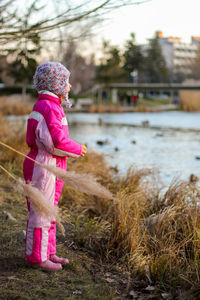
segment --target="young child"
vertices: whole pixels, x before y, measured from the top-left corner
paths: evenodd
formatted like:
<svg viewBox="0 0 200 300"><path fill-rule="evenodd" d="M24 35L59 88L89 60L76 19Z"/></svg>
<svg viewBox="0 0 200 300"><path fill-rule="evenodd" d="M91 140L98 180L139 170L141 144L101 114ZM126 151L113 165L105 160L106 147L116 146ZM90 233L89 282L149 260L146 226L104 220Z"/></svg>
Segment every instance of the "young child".
<svg viewBox="0 0 200 300"><path fill-rule="evenodd" d="M62 169L66 170L66 157L77 157L84 156L86 152L86 147L77 143L69 138L68 133L68 123L61 104L63 100L69 108L70 106L68 96L71 86L69 82L69 72L62 64L55 62L47 62L39 66L36 71L34 78L34 85L38 92L38 99L28 119L26 141L30 149L28 156L43 164L47 164L56 166ZM26 248L25 252L27 262L34 267L50 271L54 271L62 269L62 264L69 263L68 259L56 257L56 225L54 221L50 221L46 218L36 213L33 209L30 201L27 198L28 211L28 215L26 237ZM41 191L46 198L56 206L58 204L63 185L63 182L45 169L26 158L23 167L24 177L26 182L30 182Z"/></svg>

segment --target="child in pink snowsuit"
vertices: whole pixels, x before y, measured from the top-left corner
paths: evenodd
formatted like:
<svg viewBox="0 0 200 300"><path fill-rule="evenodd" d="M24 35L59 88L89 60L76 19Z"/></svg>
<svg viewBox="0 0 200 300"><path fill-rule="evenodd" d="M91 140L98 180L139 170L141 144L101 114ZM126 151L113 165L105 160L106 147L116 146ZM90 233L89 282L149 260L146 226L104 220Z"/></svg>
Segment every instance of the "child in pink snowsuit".
<svg viewBox="0 0 200 300"><path fill-rule="evenodd" d="M47 62L39 66L36 71L34 78L34 85L38 92L38 99L28 119L27 132L26 140L30 150L28 156L41 163L56 166L62 169L66 170L66 157L78 157L83 156L86 152L85 146L79 144L69 138L67 120L60 102L65 101L69 108L70 104L68 98L68 94L71 86L69 83L69 72L62 64L54 62ZM35 212L32 207L31 202L27 198L28 210L28 215L26 237L26 248L25 253L27 262L33 266L42 269L52 271L62 269L62 264L68 263L68 259L56 257L56 226L55 221L51 221ZM58 204L64 182L57 178L53 174L26 158L23 165L24 177L27 182L31 182L33 186L37 187L48 200L56 206Z"/></svg>

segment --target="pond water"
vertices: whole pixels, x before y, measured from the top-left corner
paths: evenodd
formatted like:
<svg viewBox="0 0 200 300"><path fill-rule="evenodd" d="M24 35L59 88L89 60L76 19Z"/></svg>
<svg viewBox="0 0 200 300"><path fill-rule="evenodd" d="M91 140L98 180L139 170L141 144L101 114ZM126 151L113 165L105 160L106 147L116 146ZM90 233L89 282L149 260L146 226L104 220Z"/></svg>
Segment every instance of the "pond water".
<svg viewBox="0 0 200 300"><path fill-rule="evenodd" d="M109 113L102 114L98 114L78 113L68 114L67 118L72 122L98 124L99 118L103 122L107 124L117 124L124 125L141 126L142 122L147 121L149 122L150 127L157 127L179 129L183 129L200 130L200 112L193 112L191 113L179 111L172 111L170 112L164 112L142 113L119 113L107 114Z"/></svg>
<svg viewBox="0 0 200 300"><path fill-rule="evenodd" d="M174 112L144 113L99 114L77 113L67 114L69 126L70 137L81 143L87 144L89 151L94 150L104 155L109 165L118 167L120 175L125 175L130 166L135 165L139 168L145 167L158 169L162 180L167 185L176 177L187 180L192 172L200 178L200 113L188 113L175 111ZM16 117L12 116L7 119L16 122L21 122L25 123L27 116L21 117ZM145 127L141 126L142 122L148 123L150 127ZM97 144L97 140L107 142L103 145Z"/></svg>
<svg viewBox="0 0 200 300"><path fill-rule="evenodd" d="M112 166L117 166L119 170L119 174L124 175L131 165L135 165L139 168L145 167L158 169L162 180L167 185L176 177L187 180L192 172L200 177L200 146L200 113L168 112L160 113L134 113L112 114L88 114L84 113L78 114L68 114L70 137L82 143L87 144L89 150L97 151L105 156L107 162ZM145 121L149 121L150 127L145 128L140 125ZM96 141L106 141L104 146L99 145ZM101 125L99 125L99 117L101 120Z"/></svg>

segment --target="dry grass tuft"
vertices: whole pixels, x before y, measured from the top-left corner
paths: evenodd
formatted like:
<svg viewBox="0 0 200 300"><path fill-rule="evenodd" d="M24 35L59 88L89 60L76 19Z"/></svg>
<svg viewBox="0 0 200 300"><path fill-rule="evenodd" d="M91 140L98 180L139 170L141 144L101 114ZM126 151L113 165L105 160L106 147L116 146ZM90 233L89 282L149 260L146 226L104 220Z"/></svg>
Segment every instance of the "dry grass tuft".
<svg viewBox="0 0 200 300"><path fill-rule="evenodd" d="M179 93L181 108L185 111L200 111L200 91L195 91L183 90L185 91L180 91Z"/></svg>
<svg viewBox="0 0 200 300"><path fill-rule="evenodd" d="M25 141L25 129L15 127L10 125L10 124L3 115L0 114L0 129L1 127L0 134L0 140L5 143L11 146L17 150L21 150L22 152L27 153L28 152L28 148ZM5 165L5 167L10 169L12 171L14 166L18 167L21 166L22 168L22 158L16 153L7 149L2 146L0 146L0 158L1 164ZM17 174L21 176L22 172L21 172Z"/></svg>
<svg viewBox="0 0 200 300"><path fill-rule="evenodd" d="M40 215L44 215L45 217L51 221L52 221L56 220L61 231L64 236L65 232L63 225L61 224L61 220L59 212L59 208L52 203L49 202L43 195L39 190L30 184L26 184L22 179L18 179L18 182L17 180L19 190L27 197L28 197L33 206L33 209L39 213Z"/></svg>
<svg viewBox="0 0 200 300"><path fill-rule="evenodd" d="M200 194L199 188L195 185L188 182L173 182L164 195L156 195L157 200L152 203L152 196L144 181L138 181L138 175L134 174L132 178L126 180L139 183L132 189L128 186L119 194L120 202L114 205L113 220L114 218L111 235L108 245L110 252L122 258L126 257L130 268L147 276L156 281L163 280L166 282L171 282L175 279L179 281L183 270L185 275L186 280L199 282L199 268L200 250L199 241L200 235L199 231L200 225L200 210L199 206Z"/></svg>
<svg viewBox="0 0 200 300"><path fill-rule="evenodd" d="M95 104L91 105L89 109L89 113L107 113L105 112L112 113L121 113L122 111L122 109L120 105L118 104L103 105L99 104L100 105L93 105Z"/></svg>
<svg viewBox="0 0 200 300"><path fill-rule="evenodd" d="M110 104L108 107L107 112L112 113L121 113L122 111L122 109L120 105L118 104Z"/></svg>
<svg viewBox="0 0 200 300"><path fill-rule="evenodd" d="M146 169L138 170L132 167L125 178L115 181L110 176L110 182L108 184L119 200L117 201L109 201L107 204L107 210L97 209L98 205L91 197L87 197L87 201L79 194L74 195L75 203L82 207L82 227L75 227L75 235L87 248L87 235L89 239L89 243L96 253L112 261L118 260L125 266L135 273L156 283L161 283L165 286L170 286L173 290L173 285L182 284L188 288L198 286L199 282L200 263L200 209L199 205L200 197L200 190L198 186L193 183L174 180L166 191L160 183L155 171ZM92 219L88 219L88 213L92 207L93 212ZM96 216L98 216L98 222L95 223ZM63 205L65 205L65 199L63 199ZM100 227L98 231L95 226Z"/></svg>
<svg viewBox="0 0 200 300"><path fill-rule="evenodd" d="M0 100L0 110L3 115L25 115L29 114L32 110L33 106L33 102L29 101L19 101L19 99L16 99L16 101L10 100L9 101L9 97L1 97Z"/></svg>
<svg viewBox="0 0 200 300"><path fill-rule="evenodd" d="M69 171L66 172L61 169L54 166L46 165L42 165L42 167L46 169L60 179L65 182L65 183L82 192L100 197L108 199L112 199L114 198L110 191L97 182L96 178L90 174L79 174L73 171L69 172Z"/></svg>
<svg viewBox="0 0 200 300"><path fill-rule="evenodd" d="M144 104L140 104L142 105L138 105L135 109L135 112L148 112L152 110L146 105Z"/></svg>

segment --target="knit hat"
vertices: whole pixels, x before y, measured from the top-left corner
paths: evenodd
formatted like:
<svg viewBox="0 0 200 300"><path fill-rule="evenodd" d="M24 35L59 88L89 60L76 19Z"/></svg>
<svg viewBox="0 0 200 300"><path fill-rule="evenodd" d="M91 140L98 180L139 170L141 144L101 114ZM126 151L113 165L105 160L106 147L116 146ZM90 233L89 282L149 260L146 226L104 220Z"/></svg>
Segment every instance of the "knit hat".
<svg viewBox="0 0 200 300"><path fill-rule="evenodd" d="M71 107L71 103L68 99L67 93L68 85L67 81L70 75L70 73L61 63L55 62L47 62L38 66L35 73L34 78L34 86L38 92L44 90L46 90L55 94L63 96L63 100L64 100L67 107Z"/></svg>

